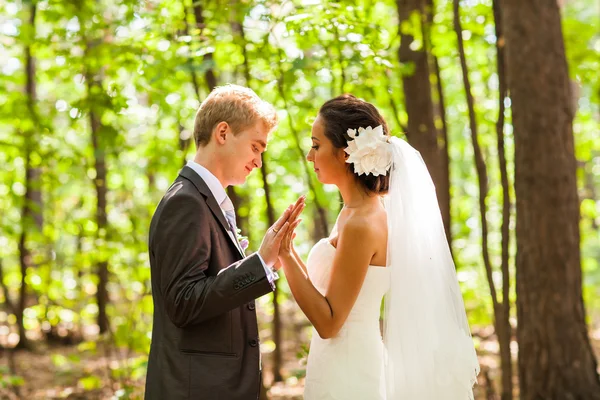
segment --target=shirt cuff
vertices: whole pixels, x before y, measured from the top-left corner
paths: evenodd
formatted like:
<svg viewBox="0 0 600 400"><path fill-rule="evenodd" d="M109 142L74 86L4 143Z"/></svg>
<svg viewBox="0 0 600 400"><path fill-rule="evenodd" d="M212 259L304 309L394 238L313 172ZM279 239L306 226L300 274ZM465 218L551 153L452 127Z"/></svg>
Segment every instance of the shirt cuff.
<svg viewBox="0 0 600 400"><path fill-rule="evenodd" d="M264 269L269 282L273 285L273 282L279 278L279 276L277 272L270 268L268 268L259 253L257 253L257 255Z"/></svg>

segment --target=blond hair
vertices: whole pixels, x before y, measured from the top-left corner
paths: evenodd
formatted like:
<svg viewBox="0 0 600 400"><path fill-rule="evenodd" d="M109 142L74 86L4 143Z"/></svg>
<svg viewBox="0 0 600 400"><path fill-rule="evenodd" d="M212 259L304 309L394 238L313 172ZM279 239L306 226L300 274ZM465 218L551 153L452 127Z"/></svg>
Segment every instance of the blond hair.
<svg viewBox="0 0 600 400"><path fill-rule="evenodd" d="M278 118L275 109L271 104L259 98L253 90L237 85L229 84L224 86L216 87L202 103L197 111L194 124L194 138L197 147L204 146L209 143L214 127L221 122L227 122L235 134L239 133L244 126L251 126L260 120L270 132L277 124Z"/></svg>

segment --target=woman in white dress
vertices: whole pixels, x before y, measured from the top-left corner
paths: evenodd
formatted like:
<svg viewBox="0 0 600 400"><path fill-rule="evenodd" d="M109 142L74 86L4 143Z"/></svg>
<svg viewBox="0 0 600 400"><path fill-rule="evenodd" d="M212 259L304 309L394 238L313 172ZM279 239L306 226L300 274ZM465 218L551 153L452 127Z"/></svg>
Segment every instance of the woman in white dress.
<svg viewBox="0 0 600 400"><path fill-rule="evenodd" d="M280 257L293 296L314 327L306 371L305 400L399 399L406 400L464 400L472 398L472 387L478 372L478 366L452 261L446 240L433 184L420 155L404 141L391 137L384 119L373 105L350 95L343 95L326 102L321 108L312 128L312 147L307 157L321 182L338 186L344 203L330 236L319 241L312 249L305 265L293 248L293 231L300 221L294 223L281 244ZM384 336L380 332L380 308L385 294Z"/></svg>

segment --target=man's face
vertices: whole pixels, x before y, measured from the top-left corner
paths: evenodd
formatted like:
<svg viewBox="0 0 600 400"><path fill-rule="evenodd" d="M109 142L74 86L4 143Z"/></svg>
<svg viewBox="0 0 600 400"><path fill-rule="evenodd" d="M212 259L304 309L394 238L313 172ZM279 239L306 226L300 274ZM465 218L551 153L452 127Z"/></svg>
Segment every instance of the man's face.
<svg viewBox="0 0 600 400"><path fill-rule="evenodd" d="M256 122L253 126L245 127L235 135L229 135L226 145L226 153L227 167L225 170L225 180L227 185L239 185L244 183L247 177L254 168L260 168L262 165L262 153L266 150L269 133L269 131L261 121Z"/></svg>

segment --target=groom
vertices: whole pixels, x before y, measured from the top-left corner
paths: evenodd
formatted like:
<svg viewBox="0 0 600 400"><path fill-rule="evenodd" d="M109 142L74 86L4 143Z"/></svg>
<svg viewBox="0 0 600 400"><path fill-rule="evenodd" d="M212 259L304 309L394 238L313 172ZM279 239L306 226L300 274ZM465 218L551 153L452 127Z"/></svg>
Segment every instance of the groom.
<svg viewBox="0 0 600 400"><path fill-rule="evenodd" d="M224 189L230 185L243 184L252 170L261 166L261 155L266 149L268 136L278 122L273 106L261 100L251 89L231 85L214 89L198 109L194 125L194 135L197 151L193 161L188 162L158 205L150 225L149 246L154 313L152 339L148 364L145 400L208 399L246 400L258 398L260 383L260 351L254 299L272 291L277 274L275 268L281 241L295 214L292 205L267 232L258 252L247 257L237 240L234 208Z"/></svg>

